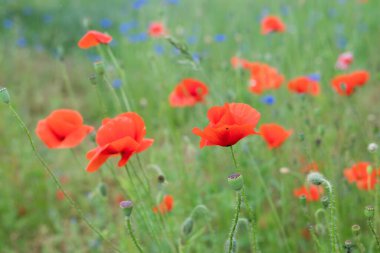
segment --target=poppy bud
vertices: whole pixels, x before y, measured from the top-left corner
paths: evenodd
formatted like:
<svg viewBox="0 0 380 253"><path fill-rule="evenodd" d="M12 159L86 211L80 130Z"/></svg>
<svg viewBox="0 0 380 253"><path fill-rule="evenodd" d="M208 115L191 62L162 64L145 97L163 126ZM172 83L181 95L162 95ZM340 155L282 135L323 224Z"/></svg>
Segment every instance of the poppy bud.
<svg viewBox="0 0 380 253"><path fill-rule="evenodd" d="M372 219L374 217L374 213L375 211L373 206L366 206L364 213L367 218Z"/></svg>
<svg viewBox="0 0 380 253"><path fill-rule="evenodd" d="M165 176L161 174L160 174L157 179L158 179L158 183L163 184L165 181Z"/></svg>
<svg viewBox="0 0 380 253"><path fill-rule="evenodd" d="M97 83L97 79L95 74L91 74L93 75L89 76L89 79L92 85L96 85Z"/></svg>
<svg viewBox="0 0 380 253"><path fill-rule="evenodd" d="M187 236L192 232L194 223L193 219L191 217L187 217L183 223L181 227L181 232L183 236Z"/></svg>
<svg viewBox="0 0 380 253"><path fill-rule="evenodd" d="M307 177L307 181L315 185L321 185L323 183L324 179L323 175L317 172L313 172L309 173Z"/></svg>
<svg viewBox="0 0 380 253"><path fill-rule="evenodd" d="M373 153L377 151L378 147L379 146L375 143L370 143L368 146L368 151L371 153Z"/></svg>
<svg viewBox="0 0 380 253"><path fill-rule="evenodd" d="M321 202L324 208L328 208L329 204L329 198L327 196L323 196L321 199Z"/></svg>
<svg viewBox="0 0 380 253"><path fill-rule="evenodd" d="M105 67L103 62L102 61L98 61L94 63L94 68L98 76L103 76L105 73Z"/></svg>
<svg viewBox="0 0 380 253"><path fill-rule="evenodd" d="M236 191L240 191L242 188L244 184L243 180L243 176L242 175L238 173L233 173L235 174L231 174L228 178L228 182L231 188Z"/></svg>
<svg viewBox="0 0 380 253"><path fill-rule="evenodd" d="M1 87L0 90L0 98L3 103L8 104L10 103L10 98L7 88L3 87Z"/></svg>
<svg viewBox="0 0 380 253"><path fill-rule="evenodd" d="M344 248L346 249L346 252L352 252L353 244L351 240L346 240L344 244Z"/></svg>
<svg viewBox="0 0 380 253"><path fill-rule="evenodd" d="M105 184L101 183L99 186L99 191L102 196L105 197L107 196L107 189Z"/></svg>
<svg viewBox="0 0 380 253"><path fill-rule="evenodd" d="M133 209L133 202L129 200L125 201L121 201L120 204L120 208L122 208L124 212L124 214L127 218L130 217Z"/></svg>
<svg viewBox="0 0 380 253"><path fill-rule="evenodd" d="M209 215L209 211L206 206L202 205L199 205L195 207L192 212L190 216L194 219L195 219L195 220L203 217L207 217Z"/></svg>
<svg viewBox="0 0 380 253"><path fill-rule="evenodd" d="M237 251L237 242L235 238L233 238L232 241L232 247L231 251L229 251L230 245L230 239L227 239L225 243L225 247L224 248L226 253L232 252L230 253L236 253Z"/></svg>
<svg viewBox="0 0 380 253"><path fill-rule="evenodd" d="M361 227L358 225L356 224L352 226L351 229L352 232L354 236L359 236L360 234Z"/></svg>
<svg viewBox="0 0 380 253"><path fill-rule="evenodd" d="M306 205L306 196L305 195L301 195L299 198L299 200L302 206L305 207Z"/></svg>

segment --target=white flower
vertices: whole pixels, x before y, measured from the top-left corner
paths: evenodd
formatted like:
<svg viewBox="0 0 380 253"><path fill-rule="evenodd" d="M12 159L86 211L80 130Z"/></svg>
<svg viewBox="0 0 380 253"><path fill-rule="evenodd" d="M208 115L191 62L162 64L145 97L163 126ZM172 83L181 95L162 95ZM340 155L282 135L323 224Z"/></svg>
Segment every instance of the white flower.
<svg viewBox="0 0 380 253"><path fill-rule="evenodd" d="M375 143L370 143L368 146L368 151L372 153L376 152L378 148L378 145Z"/></svg>

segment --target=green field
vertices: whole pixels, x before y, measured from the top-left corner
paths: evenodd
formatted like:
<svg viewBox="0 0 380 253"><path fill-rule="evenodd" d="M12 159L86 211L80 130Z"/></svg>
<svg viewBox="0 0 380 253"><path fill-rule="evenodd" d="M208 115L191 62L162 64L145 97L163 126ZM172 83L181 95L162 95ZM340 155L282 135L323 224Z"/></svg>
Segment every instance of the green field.
<svg viewBox="0 0 380 253"><path fill-rule="evenodd" d="M235 252L270 253L318 252L331 253L362 252L371 253L380 252L379 234L380 230L380 150L368 151L369 143L380 143L380 44L379 1L337 0L269 0L207 0L138 0L88 1L0 0L0 88L5 86L10 96L10 104L0 103L0 253L100 252L205 253ZM146 138L154 138L154 144L143 152L132 156L125 167L117 167L120 156L110 159L95 173L86 172L86 153L97 146L95 142L96 131L89 134L81 144L71 149L49 149L35 134L36 124L56 109L72 109L81 113L85 123L98 130L104 118L112 118L129 110L138 113L146 124ZM238 169L234 163L230 147L214 146L199 148L200 137L192 133L194 126L202 129L208 124L207 111L214 106L222 106L226 103L246 103L262 114L255 131L263 124L276 123L293 133L279 148L269 149L260 135L249 135L232 146ZM249 61L269 64L285 77L281 87L256 94L249 91L250 72L242 68L234 69L230 59L235 56ZM205 101L189 107L171 107L169 96L177 84L186 77L202 81L209 88ZM371 75L368 81L348 96L339 95L332 87L331 80L337 75L351 73L357 70L366 70ZM323 182L324 191L316 201L306 201L294 196L295 189L312 184L306 180L310 164L317 164L319 171L329 183ZM343 171L360 162L369 162L366 174L374 173L373 189L361 189L347 180ZM319 77L320 95L290 93L286 84L295 77L312 75ZM96 30L113 36L112 42L87 49L78 48L77 43L88 30ZM267 15L277 15L286 25L286 32L261 35L260 21ZM119 205L120 200L133 200L134 206L130 219L134 237L142 249L138 249L127 226L128 221ZM235 192L229 185L227 178L236 171L244 176L244 191ZM147 33L149 24L156 21L163 22L167 31L165 36L153 38ZM353 62L345 71L335 67L338 56L345 52L353 52ZM174 208L163 213L153 211L166 194L174 198ZM243 199L234 232L237 200L244 192ZM368 218L364 213L367 206L374 206L374 218ZM229 250L231 229L238 248ZM28 128L36 148L35 152L22 124ZM52 172L70 199L58 187L48 171ZM359 236L352 232L353 224L361 227ZM18 122L14 112L18 113L24 123ZM322 204L323 195L328 198L327 204ZM327 189L330 182L333 194Z"/></svg>

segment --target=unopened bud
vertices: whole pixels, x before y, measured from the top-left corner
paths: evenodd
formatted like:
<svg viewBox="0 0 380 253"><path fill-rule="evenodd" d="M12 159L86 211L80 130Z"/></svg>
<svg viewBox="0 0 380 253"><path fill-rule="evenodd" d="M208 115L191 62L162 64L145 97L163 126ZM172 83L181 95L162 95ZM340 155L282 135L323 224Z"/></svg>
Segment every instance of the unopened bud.
<svg viewBox="0 0 380 253"><path fill-rule="evenodd" d="M379 146L375 143L370 143L368 146L368 151L371 153L373 153L377 151L378 147Z"/></svg>
<svg viewBox="0 0 380 253"><path fill-rule="evenodd" d="M323 175L317 172L313 172L309 173L307 177L307 181L315 185L321 185L323 183L324 179Z"/></svg>
<svg viewBox="0 0 380 253"><path fill-rule="evenodd" d="M374 217L374 215L375 211L373 206L366 206L365 209L364 213L366 217L370 219Z"/></svg>
<svg viewBox="0 0 380 253"><path fill-rule="evenodd" d="M102 196L105 197L107 196L107 189L105 184L101 183L99 186L99 191Z"/></svg>
<svg viewBox="0 0 380 253"><path fill-rule="evenodd" d="M351 240L346 240L344 244L344 248L348 251L346 252L351 252L352 248L353 248L353 244Z"/></svg>
<svg viewBox="0 0 380 253"><path fill-rule="evenodd" d="M94 67L97 74L97 75L102 76L105 74L105 67L103 62L102 61L98 61L94 63Z"/></svg>
<svg viewBox="0 0 380 253"><path fill-rule="evenodd" d="M244 183L243 181L243 177L242 175L238 173L233 173L235 174L231 174L228 178L228 182L231 188L236 191L240 191L242 188Z"/></svg>
<svg viewBox="0 0 380 253"><path fill-rule="evenodd" d="M358 225L356 224L352 226L351 229L352 232L354 236L359 236L360 234L361 227Z"/></svg>
<svg viewBox="0 0 380 253"><path fill-rule="evenodd" d="M229 248L230 250L230 239L228 239L226 240L224 249L226 253L232 252L230 253L236 253L237 251L237 243L235 238L233 238L232 241L232 247L230 252Z"/></svg>
<svg viewBox="0 0 380 253"><path fill-rule="evenodd" d="M321 202L324 208L328 208L329 204L329 198L327 196L323 196L321 199Z"/></svg>
<svg viewBox="0 0 380 253"><path fill-rule="evenodd" d="M133 209L133 202L129 200L125 201L121 201L120 204L120 208L122 208L125 216L128 217L130 217Z"/></svg>
<svg viewBox="0 0 380 253"><path fill-rule="evenodd" d="M0 98L3 103L8 104L10 103L10 96L8 92L7 88L3 87L0 87Z"/></svg>
<svg viewBox="0 0 380 253"><path fill-rule="evenodd" d="M162 175L157 176L159 177L157 178L159 183L161 184L165 182L165 176L161 174Z"/></svg>
<svg viewBox="0 0 380 253"><path fill-rule="evenodd" d="M181 230L182 235L187 236L192 232L194 223L193 219L191 217L187 217L189 218L186 218L182 225Z"/></svg>

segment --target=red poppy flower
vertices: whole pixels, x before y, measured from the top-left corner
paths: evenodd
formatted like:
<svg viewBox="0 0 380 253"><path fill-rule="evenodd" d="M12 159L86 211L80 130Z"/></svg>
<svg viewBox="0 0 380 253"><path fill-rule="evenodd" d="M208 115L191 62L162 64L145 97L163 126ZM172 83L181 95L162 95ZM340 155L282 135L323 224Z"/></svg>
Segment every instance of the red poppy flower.
<svg viewBox="0 0 380 253"><path fill-rule="evenodd" d="M139 115L133 112L128 112L119 115L111 119L108 118L103 120L102 125L99 129L96 136L97 147L87 153L87 157L90 161L86 169L89 172L93 172L99 169L99 168L109 157L121 155L121 158L117 166L121 167L125 165L133 154L142 152L151 146L153 142L153 139L145 139L146 130L144 121Z"/></svg>
<svg viewBox="0 0 380 253"><path fill-rule="evenodd" d="M272 123L268 124L265 124L261 125L260 129L260 133L261 135L268 145L269 149L280 147L285 140L292 134L292 130L285 130L282 126Z"/></svg>
<svg viewBox="0 0 380 253"><path fill-rule="evenodd" d="M308 186L310 187L303 186L294 190L293 192L294 196L298 197L305 196L308 202L317 201L320 199L320 194L323 193L323 188L313 185Z"/></svg>
<svg viewBox="0 0 380 253"><path fill-rule="evenodd" d="M161 37L167 34L167 32L163 24L164 23L158 22L152 22L149 26L148 30L148 34L152 37Z"/></svg>
<svg viewBox="0 0 380 253"><path fill-rule="evenodd" d="M153 208L153 212L155 213L160 212L158 213L164 214L169 212L172 211L174 204L174 198L170 195L165 195L163 198L162 202L157 206Z"/></svg>
<svg viewBox="0 0 380 253"><path fill-rule="evenodd" d="M206 85L199 81L194 79L188 78L183 80L175 87L174 91L170 94L169 99L170 105L174 107L194 106L197 103L204 101L204 97L208 94L208 89Z"/></svg>
<svg viewBox="0 0 380 253"><path fill-rule="evenodd" d="M65 196L62 190L57 190L56 193L56 199L60 201L64 200L65 198Z"/></svg>
<svg viewBox="0 0 380 253"><path fill-rule="evenodd" d="M290 92L302 94L310 94L314 96L319 95L320 91L320 88L318 82L314 81L307 77L306 77L302 76L304 77L299 77L292 80L288 83L288 88Z"/></svg>
<svg viewBox="0 0 380 253"><path fill-rule="evenodd" d="M380 173L380 170L373 169L369 174L368 167L371 165L367 162L360 162L355 164L350 168L348 168L344 170L344 175L350 184L351 183L356 183L358 188L362 190L372 190L374 189L377 182L377 177Z"/></svg>
<svg viewBox="0 0 380 253"><path fill-rule="evenodd" d="M271 89L278 89L281 85L284 80L284 77L280 74L278 73L277 69L274 68L268 65L259 63L250 63L249 66L249 70L251 71L251 75L249 83L249 90L254 93L259 94L260 94L266 90Z"/></svg>
<svg viewBox="0 0 380 253"><path fill-rule="evenodd" d="M112 37L110 35L99 32L94 30L90 30L82 37L78 43L79 48L85 49L90 48L96 46L100 44L108 44L112 41Z"/></svg>
<svg viewBox="0 0 380 253"><path fill-rule="evenodd" d="M339 55L339 56L336 63L335 67L338 69L343 70L347 69L352 63L353 61L353 54L350 52L346 52Z"/></svg>
<svg viewBox="0 0 380 253"><path fill-rule="evenodd" d="M254 65L258 63L249 62L248 60L241 58L236 57L232 57L231 60L231 64L233 67L234 68L238 68L249 69L253 68Z"/></svg>
<svg viewBox="0 0 380 253"><path fill-rule="evenodd" d="M91 126L83 125L83 121L82 117L79 112L73 110L65 109L60 109L52 112L49 116L44 119L39 121L35 131L37 135L48 148L72 148L80 144L83 140L93 129Z"/></svg>
<svg viewBox="0 0 380 253"><path fill-rule="evenodd" d="M266 34L274 32L284 32L286 29L286 27L282 20L279 17L275 16L268 16L264 18L263 19L261 22L261 33L265 35Z"/></svg>
<svg viewBox="0 0 380 253"><path fill-rule="evenodd" d="M201 137L200 148L207 146L229 146L233 145L243 138L249 135L257 134L254 129L256 126L260 118L260 113L250 106L242 103L227 103L223 106L215 106L209 109L207 115L210 122L203 131L198 128L193 128L193 133Z"/></svg>
<svg viewBox="0 0 380 253"><path fill-rule="evenodd" d="M370 76L370 75L367 71L361 70L360 71L356 71L351 73L352 74L347 74L339 75L332 79L331 83L333 87L338 94L348 96L352 94L358 86L362 86L369 80Z"/></svg>

